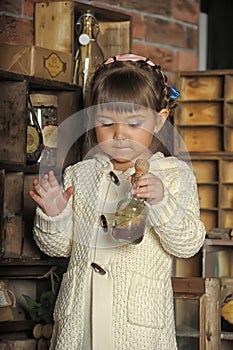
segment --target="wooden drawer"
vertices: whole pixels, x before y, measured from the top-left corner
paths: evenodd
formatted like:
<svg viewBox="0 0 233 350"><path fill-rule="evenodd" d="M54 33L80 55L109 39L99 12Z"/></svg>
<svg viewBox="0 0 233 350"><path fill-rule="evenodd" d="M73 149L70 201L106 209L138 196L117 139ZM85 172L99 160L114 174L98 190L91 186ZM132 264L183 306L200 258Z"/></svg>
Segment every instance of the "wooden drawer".
<svg viewBox="0 0 233 350"><path fill-rule="evenodd" d="M223 147L222 146L223 141L222 136L222 129L217 127L208 127L210 126L202 127L198 127L195 126L191 127L179 127L178 132L182 138L189 152L212 152L221 151ZM179 149L180 145L179 146L175 145L175 149ZM181 141L179 140L175 140L175 144Z"/></svg>
<svg viewBox="0 0 233 350"><path fill-rule="evenodd" d="M222 98L223 94L223 76L204 76L198 75L200 76L191 76L181 77L179 80L179 85L178 87L181 92L181 99L192 100L202 100L217 99Z"/></svg>
<svg viewBox="0 0 233 350"><path fill-rule="evenodd" d="M181 103L180 102L177 112L176 124L179 125L217 125L222 124L222 118L223 114L222 107L222 102L185 102Z"/></svg>
<svg viewBox="0 0 233 350"><path fill-rule="evenodd" d="M25 163L26 143L26 124L27 120L26 107L26 82L0 81L0 160L3 162L9 162L23 164Z"/></svg>

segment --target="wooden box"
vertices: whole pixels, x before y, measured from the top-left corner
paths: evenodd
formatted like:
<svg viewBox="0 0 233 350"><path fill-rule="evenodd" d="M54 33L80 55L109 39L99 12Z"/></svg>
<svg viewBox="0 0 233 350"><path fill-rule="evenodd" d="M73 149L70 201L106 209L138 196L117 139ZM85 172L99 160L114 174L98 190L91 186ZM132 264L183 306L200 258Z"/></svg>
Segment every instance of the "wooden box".
<svg viewBox="0 0 233 350"><path fill-rule="evenodd" d="M26 105L26 91L27 87L25 82L0 81L0 160L4 162L24 164L25 162L26 140L26 124L27 120Z"/></svg>
<svg viewBox="0 0 233 350"><path fill-rule="evenodd" d="M58 1L54 2L41 2L35 4L35 45L38 46L61 51L68 52L74 55L75 53L78 40L76 32L76 23L82 12L88 9L93 11L98 22L99 26L99 32L97 37L97 41L103 52L105 58L115 55L129 52L131 45L130 16L112 11L73 1Z"/></svg>
<svg viewBox="0 0 233 350"><path fill-rule="evenodd" d="M6 45L0 45L0 49L1 53L0 58L0 69L16 73L21 74L47 79L59 81L68 83L72 83L73 67L73 58L71 54L66 52L58 51L46 48L36 46L32 46L10 45L4 44Z"/></svg>

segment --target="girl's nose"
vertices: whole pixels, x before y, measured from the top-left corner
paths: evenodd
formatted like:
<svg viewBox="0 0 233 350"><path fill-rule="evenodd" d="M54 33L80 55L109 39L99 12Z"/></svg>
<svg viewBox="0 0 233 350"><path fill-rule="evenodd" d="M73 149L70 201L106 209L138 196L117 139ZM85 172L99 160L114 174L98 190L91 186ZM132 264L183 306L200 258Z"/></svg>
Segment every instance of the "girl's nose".
<svg viewBox="0 0 233 350"><path fill-rule="evenodd" d="M114 137L112 138L117 139L124 139L126 138L125 133L125 124L123 123L116 123L114 129Z"/></svg>

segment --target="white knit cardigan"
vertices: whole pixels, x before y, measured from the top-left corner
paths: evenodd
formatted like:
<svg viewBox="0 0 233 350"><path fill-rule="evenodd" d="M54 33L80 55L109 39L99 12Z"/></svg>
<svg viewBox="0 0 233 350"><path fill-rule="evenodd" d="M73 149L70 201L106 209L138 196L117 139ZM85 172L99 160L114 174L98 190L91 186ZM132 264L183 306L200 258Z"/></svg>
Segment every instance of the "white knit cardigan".
<svg viewBox="0 0 233 350"><path fill-rule="evenodd" d="M51 345L51 349L60 350L177 350L174 321L173 296L171 283L172 269L172 256L187 258L197 253L203 244L205 233L204 224L200 221L198 196L195 178L188 164L173 157L164 157L162 153L157 153L150 158L150 167L149 171L161 179L164 185L164 198L158 205L148 206L149 211L144 239L138 245L113 245L110 234L102 229L99 218L105 201L117 202L110 197L125 185L127 176L133 173L133 168L117 174L121 186L116 185L109 173L114 170L107 156L99 154L93 159L83 161L67 168L64 177L64 187L74 186L74 192L66 209L56 217L48 217L38 207L35 220L34 237L40 249L50 256L70 256L68 269L63 278L54 312L55 323ZM103 271L95 268L94 261Z"/></svg>

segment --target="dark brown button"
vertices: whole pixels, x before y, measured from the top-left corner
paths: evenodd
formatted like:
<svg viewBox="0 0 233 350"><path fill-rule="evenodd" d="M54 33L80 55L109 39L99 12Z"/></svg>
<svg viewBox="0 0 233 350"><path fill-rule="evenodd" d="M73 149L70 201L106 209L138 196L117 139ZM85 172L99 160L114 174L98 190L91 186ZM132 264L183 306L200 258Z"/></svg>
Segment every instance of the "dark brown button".
<svg viewBox="0 0 233 350"><path fill-rule="evenodd" d="M112 171L109 172L111 173L109 173L113 182L117 185L121 184L120 183L120 182L116 174Z"/></svg>
<svg viewBox="0 0 233 350"><path fill-rule="evenodd" d="M108 225L107 220L105 216L105 215L102 214L100 217L100 222L101 226L104 230L105 231L109 230L108 229Z"/></svg>
<svg viewBox="0 0 233 350"><path fill-rule="evenodd" d="M91 262L91 265L95 271L96 272L102 275L105 275L106 273L106 272L102 267L97 264L93 262L92 264Z"/></svg>

